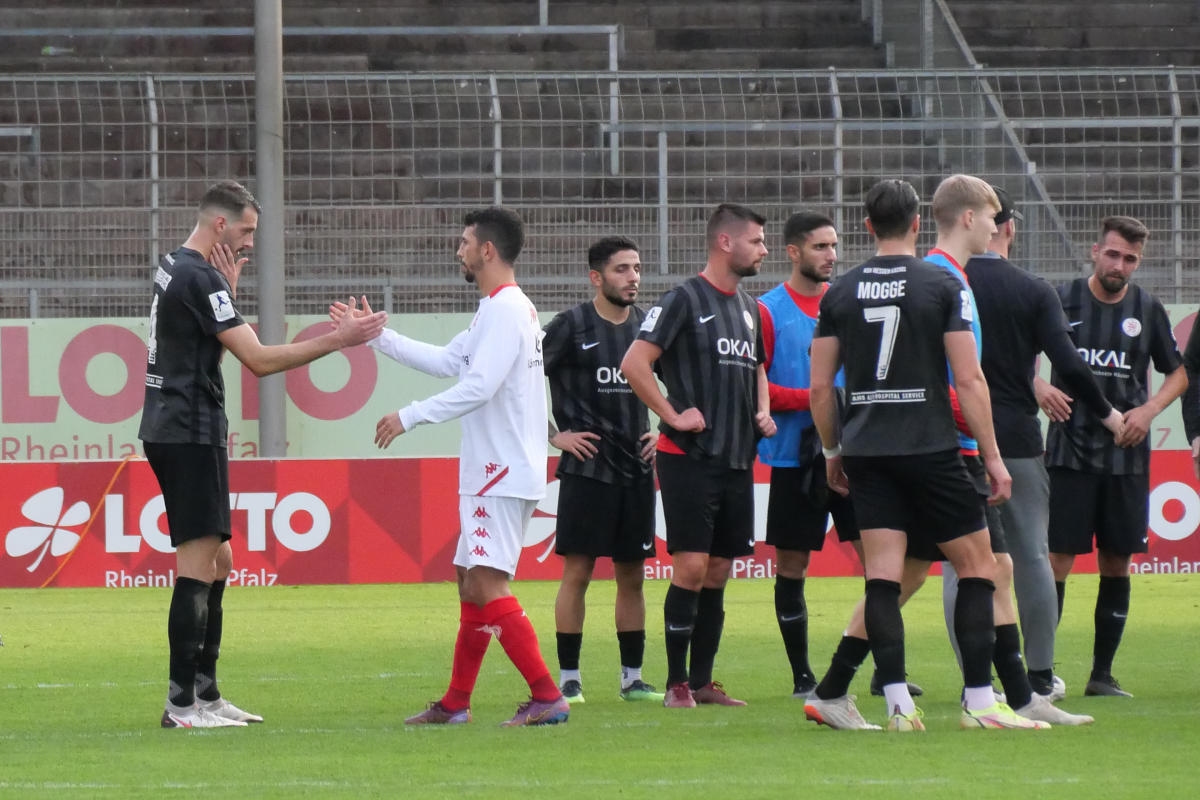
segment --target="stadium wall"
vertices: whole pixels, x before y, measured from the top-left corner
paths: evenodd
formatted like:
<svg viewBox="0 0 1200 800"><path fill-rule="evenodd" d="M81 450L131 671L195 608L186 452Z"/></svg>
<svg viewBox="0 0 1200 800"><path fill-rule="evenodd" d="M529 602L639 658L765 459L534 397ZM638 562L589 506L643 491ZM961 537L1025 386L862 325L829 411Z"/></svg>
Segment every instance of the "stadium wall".
<svg viewBox="0 0 1200 800"><path fill-rule="evenodd" d="M372 435L377 418L448 383L384 364L367 348L359 348L289 374L289 459L257 459L257 382L230 358L224 365L230 416L231 492L237 570L234 585L274 585L452 581L451 559L457 534L457 426L424 426L404 437L386 459L373 448ZM0 468L1 586L6 587L83 586L130 588L172 584L174 561L166 534L161 496L136 439L144 376L144 322L125 319L25 321L0 327ZM1150 553L1134 560L1137 574L1170 574L1200 571L1200 503L1178 409L1174 404L1152 429ZM562 566L553 553L557 488L551 460L546 492L527 533L519 576L557 580ZM772 577L774 550L763 545L768 473L760 464L756 471L756 554L735 565L735 578ZM406 315L392 321L400 332L444 342L469 322L467 315ZM860 574L854 553L831 536L809 572L815 576ZM658 556L647 561L647 579L670 578L660 510ZM1197 316L1190 306L1168 305L1178 340L1185 341ZM290 317L289 338L311 337L325 322L322 317ZM1078 566L1094 572L1094 558L1086 558ZM603 564L597 576L609 577L611 566Z"/></svg>

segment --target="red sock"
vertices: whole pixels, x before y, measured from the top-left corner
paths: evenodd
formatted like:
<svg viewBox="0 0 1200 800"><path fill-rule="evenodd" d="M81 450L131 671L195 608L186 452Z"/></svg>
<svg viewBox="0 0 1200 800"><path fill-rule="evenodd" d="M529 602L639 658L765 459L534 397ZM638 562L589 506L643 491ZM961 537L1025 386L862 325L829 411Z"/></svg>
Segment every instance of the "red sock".
<svg viewBox="0 0 1200 800"><path fill-rule="evenodd" d="M541 655L536 634L527 616L514 596L507 596L488 603L483 609L483 614L489 625L499 629L497 637L506 653L530 686L532 698L540 702L551 702L557 699L561 693Z"/></svg>
<svg viewBox="0 0 1200 800"><path fill-rule="evenodd" d="M486 622L483 610L474 603L461 602L460 626L455 646L451 680L447 692L440 702L447 710L456 711L469 707L472 693L493 632Z"/></svg>

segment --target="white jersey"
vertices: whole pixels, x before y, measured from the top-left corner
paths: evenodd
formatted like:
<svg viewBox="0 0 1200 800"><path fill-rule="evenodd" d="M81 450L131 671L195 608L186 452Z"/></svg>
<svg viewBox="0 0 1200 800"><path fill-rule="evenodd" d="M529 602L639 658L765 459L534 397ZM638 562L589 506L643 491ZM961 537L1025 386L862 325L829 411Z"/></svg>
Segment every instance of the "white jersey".
<svg viewBox="0 0 1200 800"><path fill-rule="evenodd" d="M515 284L506 284L482 299L470 326L444 347L424 344L387 329L368 345L401 363L437 377L459 376L456 385L425 400L417 401L398 411L406 431L425 423L438 423L461 418L459 495L501 496L537 500L545 496L547 461L547 412L541 339L543 334L534 306Z"/></svg>

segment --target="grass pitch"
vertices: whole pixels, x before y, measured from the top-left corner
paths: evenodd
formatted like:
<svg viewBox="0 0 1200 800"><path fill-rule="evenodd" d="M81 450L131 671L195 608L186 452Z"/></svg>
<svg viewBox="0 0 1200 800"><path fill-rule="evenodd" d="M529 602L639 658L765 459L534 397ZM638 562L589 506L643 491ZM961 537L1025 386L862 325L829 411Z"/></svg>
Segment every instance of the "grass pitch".
<svg viewBox="0 0 1200 800"><path fill-rule="evenodd" d="M451 585L237 588L228 590L220 686L232 701L267 717L263 726L205 731L161 730L158 726L166 686L168 590L0 590L0 796L105 798L222 796L237 797L614 797L895 797L899 793L927 798L1195 798L1200 786L1194 763L1200 702L1199 578L1165 575L1134 578L1130 623L1114 670L1135 699L1081 698L1090 658L1095 575L1072 578L1059 637L1057 671L1069 685L1065 708L1097 717L1091 728L1027 732L958 730L959 679L945 635L936 576L905 609L910 677L924 687L925 735L832 731L804 721L801 702L790 698L790 676L773 614L772 581L734 581L727 591L727 624L715 675L749 707L676 710L619 701L611 581L591 587L582 661L586 704L574 706L567 726L510 730L497 727L527 694L523 681L494 644L484 664L469 726L406 728L401 720L441 694L448 678L458 605ZM807 583L813 667L822 673L862 584L856 579L812 579ZM556 584L518 582L517 589L556 676L552 610ZM648 583L647 680L661 687L665 670L661 639L663 582ZM868 697L869 661L854 684L867 719L883 722L883 700Z"/></svg>

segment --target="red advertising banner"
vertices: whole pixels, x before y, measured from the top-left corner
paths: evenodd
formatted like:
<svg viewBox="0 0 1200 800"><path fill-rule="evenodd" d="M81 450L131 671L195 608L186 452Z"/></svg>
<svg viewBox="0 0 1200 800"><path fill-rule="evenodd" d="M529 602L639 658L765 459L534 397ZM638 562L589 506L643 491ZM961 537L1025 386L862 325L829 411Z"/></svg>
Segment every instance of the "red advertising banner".
<svg viewBox="0 0 1200 800"><path fill-rule="evenodd" d="M235 571L229 580L233 586L453 581L452 558L457 537L457 460L449 458L419 459L291 460L243 460L230 462ZM174 565L159 488L146 461L132 457L124 461L0 462L0 528L5 542L0 557L0 587L107 587L168 586L174 582ZM1153 574L1200 572L1200 500L1187 451L1155 451L1152 464L1148 555L1136 557L1133 572ZM526 535L518 578L558 579L562 562L553 552L558 483L551 478ZM735 562L735 578L774 576L774 549L763 544L768 472L760 466L756 472L757 534L760 543L754 556ZM814 556L809 574L816 576L861 575L853 550L829 535L824 551ZM670 578L670 559L665 552L660 511L658 556L646 562L647 579ZM1095 557L1079 558L1077 569L1095 571ZM601 560L597 577L611 576L611 565Z"/></svg>

